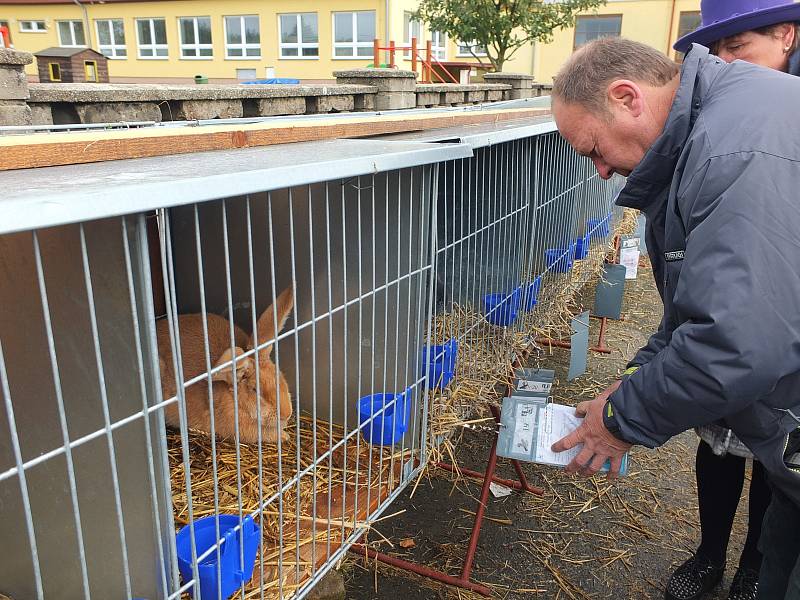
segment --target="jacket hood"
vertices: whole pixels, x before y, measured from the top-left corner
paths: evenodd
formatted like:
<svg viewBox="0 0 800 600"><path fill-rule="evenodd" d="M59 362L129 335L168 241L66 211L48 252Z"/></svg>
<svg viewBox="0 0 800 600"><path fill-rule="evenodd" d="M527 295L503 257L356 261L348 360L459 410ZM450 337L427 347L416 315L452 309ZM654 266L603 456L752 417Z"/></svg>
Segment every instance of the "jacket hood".
<svg viewBox="0 0 800 600"><path fill-rule="evenodd" d="M707 48L694 44L686 56L681 70L680 83L662 132L629 176L626 184L616 200L617 205L643 210L671 183L678 160L706 91L720 69L726 64L718 58L710 56Z"/></svg>

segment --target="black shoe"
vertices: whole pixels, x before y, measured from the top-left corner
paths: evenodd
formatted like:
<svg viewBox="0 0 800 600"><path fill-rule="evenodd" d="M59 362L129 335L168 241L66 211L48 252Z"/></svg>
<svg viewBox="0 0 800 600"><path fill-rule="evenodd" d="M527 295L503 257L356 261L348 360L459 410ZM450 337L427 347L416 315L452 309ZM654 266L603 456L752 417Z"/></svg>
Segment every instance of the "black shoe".
<svg viewBox="0 0 800 600"><path fill-rule="evenodd" d="M744 568L740 567L735 574L729 591L728 600L756 600L758 586L759 572L753 569Z"/></svg>
<svg viewBox="0 0 800 600"><path fill-rule="evenodd" d="M698 600L717 586L722 579L726 564L715 565L703 556L694 555L681 565L671 576L665 591L665 600Z"/></svg>

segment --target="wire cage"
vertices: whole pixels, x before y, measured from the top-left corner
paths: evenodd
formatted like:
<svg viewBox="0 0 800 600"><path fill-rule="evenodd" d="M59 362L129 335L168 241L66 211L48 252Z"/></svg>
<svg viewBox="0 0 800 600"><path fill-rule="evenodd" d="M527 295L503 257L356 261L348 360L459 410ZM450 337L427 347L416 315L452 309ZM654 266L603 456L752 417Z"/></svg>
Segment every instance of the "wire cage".
<svg viewBox="0 0 800 600"><path fill-rule="evenodd" d="M611 206L620 181L600 181L588 161L574 154L549 123L505 125L486 132L439 132L439 139L343 140L12 172L0 175L7 193L0 203L0 422L9 435L0 442L0 509L5 547L18 549L0 564L0 591L12 597L194 598L279 598L304 596L420 472L444 432L443 414L468 414L470 403L453 409L453 390L491 385L515 348L532 343L534 332L551 318L557 299L585 284L605 255L605 244L618 216Z"/></svg>

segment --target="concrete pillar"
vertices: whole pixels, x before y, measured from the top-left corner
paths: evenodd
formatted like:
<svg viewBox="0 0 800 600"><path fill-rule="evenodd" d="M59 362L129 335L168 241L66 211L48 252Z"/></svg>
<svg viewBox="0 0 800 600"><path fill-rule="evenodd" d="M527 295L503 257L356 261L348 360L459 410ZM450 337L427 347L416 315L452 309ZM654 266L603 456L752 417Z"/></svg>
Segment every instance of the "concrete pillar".
<svg viewBox="0 0 800 600"><path fill-rule="evenodd" d="M33 62L32 54L0 47L0 125L30 125L32 121L31 111L27 103L29 96L28 84L24 70L24 66Z"/></svg>
<svg viewBox="0 0 800 600"><path fill-rule="evenodd" d="M357 69L333 72L338 84L370 85L378 89L375 95L375 110L380 111L412 108L416 107L416 74L412 71L407 71L395 69L373 69Z"/></svg>
<svg viewBox="0 0 800 600"><path fill-rule="evenodd" d="M515 73L507 73L501 72L499 73L486 73L484 77L485 83L494 83L511 85L511 89L508 93L507 99L518 99L529 98L533 95L532 90L534 77L530 75Z"/></svg>

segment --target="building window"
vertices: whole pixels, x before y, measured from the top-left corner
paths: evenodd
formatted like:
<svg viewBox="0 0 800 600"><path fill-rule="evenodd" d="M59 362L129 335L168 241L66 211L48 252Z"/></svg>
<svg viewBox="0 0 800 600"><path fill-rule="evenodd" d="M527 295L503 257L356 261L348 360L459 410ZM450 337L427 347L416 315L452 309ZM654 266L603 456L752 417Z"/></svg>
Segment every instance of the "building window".
<svg viewBox="0 0 800 600"><path fill-rule="evenodd" d="M376 11L359 11L357 12L333 12L334 58L349 58L372 57L373 53L373 44L376 34Z"/></svg>
<svg viewBox="0 0 800 600"><path fill-rule="evenodd" d="M224 17L226 46L226 58L233 59L257 59L261 57L259 16L253 15L247 16L228 16Z"/></svg>
<svg viewBox="0 0 800 600"><path fill-rule="evenodd" d="M90 82L97 82L98 80L97 61L84 61L85 81Z"/></svg>
<svg viewBox="0 0 800 600"><path fill-rule="evenodd" d="M124 21L120 19L95 20L99 51L107 57L112 59L127 58L127 51L125 41Z"/></svg>
<svg viewBox="0 0 800 600"><path fill-rule="evenodd" d="M442 61L447 60L447 36L443 32L433 31L431 34L431 45L433 58Z"/></svg>
<svg viewBox="0 0 800 600"><path fill-rule="evenodd" d="M621 33L621 29L622 15L603 15L601 16L578 16L576 20L574 44L575 49L593 40L609 37L619 37Z"/></svg>
<svg viewBox="0 0 800 600"><path fill-rule="evenodd" d="M33 20L26 20L22 21L19 21L19 26L20 32L46 32L47 30L45 21Z"/></svg>
<svg viewBox="0 0 800 600"><path fill-rule="evenodd" d="M137 19L136 24L138 53L138 57L142 59L164 59L168 58L168 50L165 20L162 18L153 18L151 19Z"/></svg>
<svg viewBox="0 0 800 600"><path fill-rule="evenodd" d="M403 45L406 47L410 47L412 38L417 40L418 54L421 47L424 48L424 44L422 38L422 24L418 21L413 21L411 12L404 12L404 41ZM404 58L408 59L411 58L411 52L405 49L404 54Z"/></svg>
<svg viewBox="0 0 800 600"><path fill-rule="evenodd" d="M86 46L85 35L82 21L58 21L57 23L59 38L59 44L63 47L81 47Z"/></svg>
<svg viewBox="0 0 800 600"><path fill-rule="evenodd" d="M473 56L482 57L487 56L487 51L485 46L477 43L478 42L474 40L469 42L459 42L457 55L462 57L467 56Z"/></svg>
<svg viewBox="0 0 800 600"><path fill-rule="evenodd" d="M686 12L680 12L678 30L676 40L696 30L701 24L701 13L698 11L690 11ZM683 53L675 51L675 60L682 63L683 57Z"/></svg>
<svg viewBox="0 0 800 600"><path fill-rule="evenodd" d="M319 54L318 18L316 13L279 14L280 58L317 58Z"/></svg>
<svg viewBox="0 0 800 600"><path fill-rule="evenodd" d="M48 66L50 78L50 81L59 82L61 81L61 71L59 63L49 63Z"/></svg>
<svg viewBox="0 0 800 600"><path fill-rule="evenodd" d="M209 17L179 17L180 44L181 48L181 58L188 59L209 59L213 57L213 51L211 31L211 21Z"/></svg>

